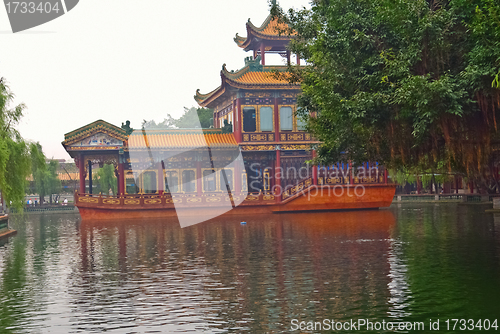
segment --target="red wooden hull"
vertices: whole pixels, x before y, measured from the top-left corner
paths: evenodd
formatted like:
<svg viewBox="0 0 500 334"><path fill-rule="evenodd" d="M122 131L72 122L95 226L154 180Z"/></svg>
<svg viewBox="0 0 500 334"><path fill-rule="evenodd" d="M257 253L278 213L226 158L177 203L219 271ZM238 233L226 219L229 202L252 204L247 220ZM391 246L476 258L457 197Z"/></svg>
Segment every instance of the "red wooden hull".
<svg viewBox="0 0 500 334"><path fill-rule="evenodd" d="M221 201L216 195L209 195L185 197L168 197L161 195L147 195L139 197L126 196L119 198L112 198L107 196L75 195L75 204L79 210L82 220L115 220L177 217L177 212L173 202L177 203L183 201L187 201L183 209L190 215L198 217L218 216L221 212L225 212L222 216L235 215L246 215L265 214L285 212L373 209L390 206L395 193L395 185L384 184L362 185L315 186L308 188L281 202L277 202L275 197L271 195L248 195L241 204L229 211L221 210ZM177 205L177 210L182 207L182 203Z"/></svg>

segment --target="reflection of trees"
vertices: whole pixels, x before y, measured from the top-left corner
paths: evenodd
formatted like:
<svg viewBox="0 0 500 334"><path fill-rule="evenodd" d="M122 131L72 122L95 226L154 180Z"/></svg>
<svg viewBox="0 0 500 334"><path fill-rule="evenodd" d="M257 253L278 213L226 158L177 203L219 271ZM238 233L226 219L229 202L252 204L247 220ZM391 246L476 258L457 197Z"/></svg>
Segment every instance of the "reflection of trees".
<svg viewBox="0 0 500 334"><path fill-rule="evenodd" d="M67 235L74 232L74 223L58 215L46 216L41 215L32 217L20 216L10 217L12 227L18 231L16 237L11 238L0 250L0 333L19 333L34 328L40 328L41 324L48 316L48 310L55 300L59 300L66 293L64 282L66 278L62 272L60 277L51 276L55 267L65 267L70 261L67 250L68 243L61 243L60 234Z"/></svg>
<svg viewBox="0 0 500 334"><path fill-rule="evenodd" d="M16 291L21 291L26 284L26 270L25 266L27 254L26 253L26 244L18 240L21 238L11 238L12 242L6 245L0 249L1 254L0 259L0 331L8 333L15 333L17 322L21 322L26 318L22 313L16 310L22 309L23 304L23 300L15 297ZM6 328L14 328L9 330Z"/></svg>
<svg viewBox="0 0 500 334"><path fill-rule="evenodd" d="M401 237L402 247L402 254L407 263L409 283L413 295L408 307L414 319L426 321L430 318L450 318L479 319L496 318L500 312L500 308L497 302L500 298L498 287L499 272L498 267L492 268L493 262L498 264L497 243L492 232L493 222L491 216L484 214L484 207L452 204L430 205L423 207L421 203L416 207L408 205L398 209L398 233Z"/></svg>

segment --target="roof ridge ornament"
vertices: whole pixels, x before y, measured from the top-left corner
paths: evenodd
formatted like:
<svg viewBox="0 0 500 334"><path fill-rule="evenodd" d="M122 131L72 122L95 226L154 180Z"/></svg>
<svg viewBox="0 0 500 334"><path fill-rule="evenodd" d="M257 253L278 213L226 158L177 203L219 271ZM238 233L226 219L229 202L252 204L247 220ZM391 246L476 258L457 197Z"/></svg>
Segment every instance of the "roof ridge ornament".
<svg viewBox="0 0 500 334"><path fill-rule="evenodd" d="M245 58L245 66L247 66L249 67L250 71L262 71L263 67L263 66L261 63L261 57L259 54L254 60L252 56L248 57Z"/></svg>

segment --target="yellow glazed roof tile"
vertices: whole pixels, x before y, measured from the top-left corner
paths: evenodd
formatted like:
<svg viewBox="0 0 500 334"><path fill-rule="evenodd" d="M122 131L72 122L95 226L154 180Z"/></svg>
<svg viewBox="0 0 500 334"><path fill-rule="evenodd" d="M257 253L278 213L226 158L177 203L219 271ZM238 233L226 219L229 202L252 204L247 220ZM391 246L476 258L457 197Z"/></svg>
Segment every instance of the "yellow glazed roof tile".
<svg viewBox="0 0 500 334"><path fill-rule="evenodd" d="M129 137L128 144L128 149L157 148L202 148L207 146L212 147L234 147L238 145L232 133L227 134L219 133L201 133L198 131L192 131L192 133L185 133L181 130L177 131L172 129L171 133L154 133L147 132L146 135L134 134Z"/></svg>

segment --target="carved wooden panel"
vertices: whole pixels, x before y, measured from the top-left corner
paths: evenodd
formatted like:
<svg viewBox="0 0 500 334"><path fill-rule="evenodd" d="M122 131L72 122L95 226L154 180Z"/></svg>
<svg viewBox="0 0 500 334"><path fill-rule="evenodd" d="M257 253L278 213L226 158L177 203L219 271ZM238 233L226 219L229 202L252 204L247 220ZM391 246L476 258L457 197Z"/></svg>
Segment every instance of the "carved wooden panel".
<svg viewBox="0 0 500 334"><path fill-rule="evenodd" d="M90 203L98 203L98 198L86 197L80 197L79 200L79 202Z"/></svg>
<svg viewBox="0 0 500 334"><path fill-rule="evenodd" d="M253 134L251 135L250 136L250 140L253 141L267 141L267 135L265 134Z"/></svg>
<svg viewBox="0 0 500 334"><path fill-rule="evenodd" d="M145 198L144 203L148 205L155 204L161 204L161 199L146 199Z"/></svg>
<svg viewBox="0 0 500 334"><path fill-rule="evenodd" d="M118 199L110 199L104 198L102 201L103 205L104 204L119 205L120 204L120 200Z"/></svg>

